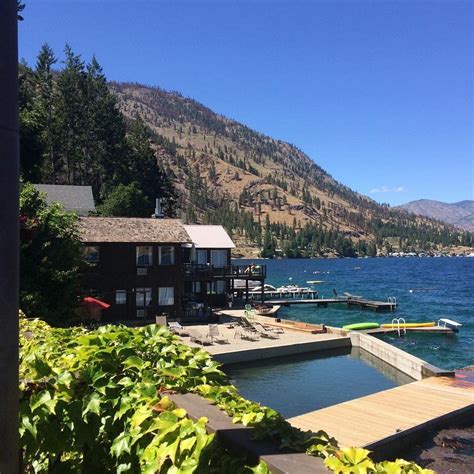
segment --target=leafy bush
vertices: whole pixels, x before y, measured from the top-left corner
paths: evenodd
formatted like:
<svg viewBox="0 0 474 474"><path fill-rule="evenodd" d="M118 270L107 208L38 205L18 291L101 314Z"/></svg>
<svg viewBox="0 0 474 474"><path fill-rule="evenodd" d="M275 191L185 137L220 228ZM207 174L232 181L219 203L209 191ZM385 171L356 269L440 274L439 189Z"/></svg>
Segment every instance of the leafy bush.
<svg viewBox="0 0 474 474"><path fill-rule="evenodd" d="M270 438L280 445L326 458L327 467L338 472L419 473L417 466L407 463L373 464L365 450L339 450L336 441L323 432L312 434L293 429L276 411L243 399L206 351L184 345L163 327L154 325L136 329L106 325L91 332L81 328L58 329L38 320L32 321L22 318L21 323L20 378L21 382L20 425L24 472L142 472L146 473L247 472L267 473L264 462L253 468L245 465L245 459L230 455L206 430L206 418L193 422L187 418L185 410L176 407L167 395L171 392L194 392L210 400L233 417L234 422L254 426L258 437Z"/></svg>
<svg viewBox="0 0 474 474"><path fill-rule="evenodd" d="M80 288L80 276L78 271L83 264L82 253L82 246L77 235L76 225L77 215L64 211L61 205L57 203L47 204L43 194L38 191L32 184L27 183L21 186L20 199L20 222L22 231L27 231L30 238L22 239L20 250L20 306L29 314L36 314L49 322L64 323L69 318L77 304L77 298Z"/></svg>

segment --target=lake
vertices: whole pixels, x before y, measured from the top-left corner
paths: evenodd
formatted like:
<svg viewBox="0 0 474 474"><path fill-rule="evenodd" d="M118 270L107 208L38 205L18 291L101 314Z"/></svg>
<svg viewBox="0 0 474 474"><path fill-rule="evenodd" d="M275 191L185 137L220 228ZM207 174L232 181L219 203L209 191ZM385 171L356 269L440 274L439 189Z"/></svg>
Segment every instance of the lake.
<svg viewBox="0 0 474 474"><path fill-rule="evenodd" d="M459 334L452 336L433 334L408 334L404 337L384 336L384 340L443 369L454 369L474 364L474 258L408 258L320 259L268 260L235 260L238 264L258 263L267 265L267 283L277 286L289 284L308 286L307 280L324 280L315 286L321 296L332 297L334 288L341 296L345 292L373 299L386 301L389 296L395 296L399 305L394 313L374 312L365 310L349 309L343 306L324 308L302 305L282 308L279 313L280 318L292 319L341 327L346 324L370 321L381 323L390 322L393 317L403 317L408 322L421 322L436 321L444 316L464 324Z"/></svg>

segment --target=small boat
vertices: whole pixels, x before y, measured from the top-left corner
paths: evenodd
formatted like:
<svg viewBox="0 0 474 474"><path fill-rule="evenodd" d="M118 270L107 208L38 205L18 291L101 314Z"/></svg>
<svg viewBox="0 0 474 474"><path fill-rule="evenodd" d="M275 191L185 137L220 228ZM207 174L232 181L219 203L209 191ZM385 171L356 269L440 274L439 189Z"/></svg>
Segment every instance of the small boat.
<svg viewBox="0 0 474 474"><path fill-rule="evenodd" d="M322 280L310 280L306 281L306 283L311 284L315 284L324 283L324 281Z"/></svg>
<svg viewBox="0 0 474 474"><path fill-rule="evenodd" d="M255 306L255 312L257 315L261 315L263 316L276 313L277 310L278 312L279 306L270 305L264 304L260 304Z"/></svg>
<svg viewBox="0 0 474 474"><path fill-rule="evenodd" d="M275 292L276 290L276 288L272 285L268 284L264 284L263 286L263 290L266 292ZM254 292L261 292L262 290L262 286L257 286L251 290L252 294Z"/></svg>
<svg viewBox="0 0 474 474"><path fill-rule="evenodd" d="M462 326L462 324L447 318L441 318L438 322L438 326L441 327L445 327L449 328L454 332L459 332L459 330Z"/></svg>
<svg viewBox="0 0 474 474"><path fill-rule="evenodd" d="M404 323L396 324L398 323L382 324L381 327L384 328L396 329L399 328L407 328L428 327L432 327L436 326L436 322L431 322L419 323L413 322L415 323Z"/></svg>
<svg viewBox="0 0 474 474"><path fill-rule="evenodd" d="M355 330L374 329L378 328L381 326L377 323L373 322L365 322L361 323L356 323L343 326L342 330L343 329L348 330Z"/></svg>

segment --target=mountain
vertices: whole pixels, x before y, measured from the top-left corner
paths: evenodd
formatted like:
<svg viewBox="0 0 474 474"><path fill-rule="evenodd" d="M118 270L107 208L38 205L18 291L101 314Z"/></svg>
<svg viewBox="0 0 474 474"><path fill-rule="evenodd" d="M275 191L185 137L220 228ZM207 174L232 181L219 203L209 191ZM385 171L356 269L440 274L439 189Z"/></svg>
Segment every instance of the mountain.
<svg viewBox="0 0 474 474"><path fill-rule="evenodd" d="M432 218L474 233L474 201L470 200L466 200L455 203L447 203L433 200L421 199L422 200L413 201L397 207L398 208L417 215Z"/></svg>
<svg viewBox="0 0 474 474"><path fill-rule="evenodd" d="M240 255L269 257L279 255L290 257L375 255L395 250L410 251L422 249L426 251L471 244L474 237L439 221L415 215L377 203L338 182L295 145L261 134L242 124L218 114L194 100L177 93L134 83L108 82L95 56L87 64L67 45L62 69L54 69L57 60L52 49L46 44L41 47L34 69L23 63L19 64L20 159L22 180L44 184L91 185L100 215L146 217L153 211L155 198L163 198L165 214L179 216L189 223L223 224L237 244Z"/></svg>
<svg viewBox="0 0 474 474"><path fill-rule="evenodd" d="M452 230L439 222L423 217L411 215L378 203L338 182L295 146L259 133L242 124L218 114L194 100L177 93L134 83L111 82L108 87L116 97L121 111L129 122L139 115L150 128L160 164L174 180L180 196L178 203L181 215L188 222L222 222L240 245L256 243L260 246L268 244L271 251L281 246L287 255L304 245L317 248L316 254L322 254L325 247L334 247L338 238L340 249L346 243L359 246L363 254L370 242L376 243L379 249L425 246L431 244L448 245L458 243L460 236L452 238ZM295 235L306 229L306 239L295 243ZM289 250L290 240L294 248Z"/></svg>

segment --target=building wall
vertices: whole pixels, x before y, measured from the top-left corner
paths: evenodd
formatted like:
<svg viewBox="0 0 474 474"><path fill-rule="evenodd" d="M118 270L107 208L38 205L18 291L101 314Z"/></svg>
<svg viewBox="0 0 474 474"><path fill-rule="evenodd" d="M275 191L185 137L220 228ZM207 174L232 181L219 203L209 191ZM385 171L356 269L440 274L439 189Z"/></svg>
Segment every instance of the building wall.
<svg viewBox="0 0 474 474"><path fill-rule="evenodd" d="M201 282L201 291L194 295L197 300L211 306L215 307L224 306L227 301L227 295L230 291L230 280L228 279L224 280L224 292L221 294L209 294L207 290L207 285L210 283L205 281L205 278L196 278L193 282L189 282L191 285L187 284L186 287L186 292L191 292L192 283ZM196 250L195 259L197 264L197 252L200 251L206 252L206 263L211 265L211 250L225 250L226 254L226 261L225 265L231 265L231 253L230 249L205 249L200 248ZM213 280L220 280L216 276Z"/></svg>
<svg viewBox="0 0 474 474"><path fill-rule="evenodd" d="M154 321L156 316L166 312L171 316L179 317L184 289L182 251L181 244L160 244L144 242L142 243L85 243L85 245L98 246L100 250L99 262L91 265L85 275L85 285L92 297L96 296L111 305L109 309L102 312L102 320L112 322L124 320L135 320L140 323L143 319L137 317L136 288L151 288L151 302L146 309L145 320ZM136 246L151 246L153 250L153 261L151 266L137 267L136 258ZM158 265L158 250L159 246L174 246L175 260L173 265ZM174 306L158 306L158 287L174 287ZM126 290L126 304L116 304L116 290ZM137 268L145 268L147 275L137 275Z"/></svg>

